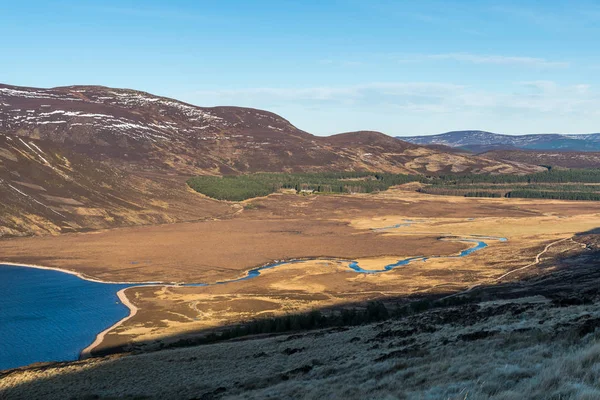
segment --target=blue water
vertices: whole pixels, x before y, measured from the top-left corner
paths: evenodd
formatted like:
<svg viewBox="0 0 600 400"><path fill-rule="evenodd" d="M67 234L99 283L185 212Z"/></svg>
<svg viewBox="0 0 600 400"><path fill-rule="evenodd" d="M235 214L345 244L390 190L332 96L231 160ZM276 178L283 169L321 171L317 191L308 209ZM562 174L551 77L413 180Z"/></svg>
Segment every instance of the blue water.
<svg viewBox="0 0 600 400"><path fill-rule="evenodd" d="M362 268L357 261L349 260L336 260L348 262L348 268L356 272L369 274L386 272L400 266L404 266L412 262L421 261L425 262L429 259L448 258L458 258L467 256L488 246L487 243L479 239L497 240L502 242L506 242L507 238L476 235L470 235L476 239L454 238L442 238L439 240L476 243L476 245L467 249L463 250L457 255L443 256L417 256L399 260L394 263L386 265L382 269L372 270ZM318 260L331 260L324 258L308 258L305 259L275 262L255 269L249 270L245 276L231 280L221 281L214 283L219 285L248 280L260 276L262 270L272 269L280 266ZM406 224L398 224L393 226L377 229L382 230L392 229L408 225ZM211 284L199 283L201 284L186 284L180 286L210 286Z"/></svg>
<svg viewBox="0 0 600 400"><path fill-rule="evenodd" d="M58 271L28 268L0 264L0 370L17 367L43 361L61 361L76 360L83 349L93 342L97 334L129 315L129 311L118 299L117 294L118 290L140 284L110 284L87 281L76 276ZM483 240L493 240L506 241L506 238L471 235L472 239L464 238L441 238L440 240L476 243L475 245L455 255L447 256L419 256L402 259L377 270L362 269L357 261L335 259L341 262L347 262L348 268L355 272L369 274L381 273L415 262L424 262L430 259L465 257L488 246ZM318 260L332 260L324 258L308 258L295 260L279 261L249 270L245 276L211 284L201 283L183 284L179 286L194 286L199 287L239 282L259 277L262 271L286 265ZM406 220L407 224L400 224L378 229L383 230L398 228L408 225L414 221Z"/></svg>
<svg viewBox="0 0 600 400"><path fill-rule="evenodd" d="M406 265L412 262L420 261L424 262L429 259L444 258L458 258L467 256L488 246L486 243L482 241L473 239L441 239L448 241L471 242L475 243L477 245L462 251L458 255L444 256L420 256L403 259L391 264L384 266L383 269L374 270L364 269L355 261L350 262L349 267L356 272L369 274L378 273L389 271L397 267ZM502 241L506 241L506 238L499 238L485 237L490 239L494 239Z"/></svg>
<svg viewBox="0 0 600 400"><path fill-rule="evenodd" d="M409 219L404 219L404 223L400 223L389 226L382 227L378 228L371 228L372 231L376 232L383 231L405 227L411 226L416 221Z"/></svg>
<svg viewBox="0 0 600 400"><path fill-rule="evenodd" d="M82 350L93 342L97 334L111 326L129 314L129 309L120 302L116 294L119 290L132 285L99 283L83 280L73 275L56 271L10 266L0 264L0 370L7 369L43 361L57 361L76 360Z"/></svg>

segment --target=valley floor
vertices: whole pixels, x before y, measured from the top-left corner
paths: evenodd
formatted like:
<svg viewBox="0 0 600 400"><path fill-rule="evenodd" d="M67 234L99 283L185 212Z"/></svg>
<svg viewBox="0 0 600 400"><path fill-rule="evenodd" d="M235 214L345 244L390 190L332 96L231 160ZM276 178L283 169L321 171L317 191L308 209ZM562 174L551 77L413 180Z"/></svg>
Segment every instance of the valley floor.
<svg viewBox="0 0 600 400"><path fill-rule="evenodd" d="M328 258L266 270L256 279L206 287L149 286L128 288L123 294L137 311L132 317L107 332L92 350L96 352L137 350L204 334L209 330L257 318L305 312L314 309L344 306L348 304L420 295L444 295L543 274L539 262L582 248L582 244L570 239L574 234L600 227L600 203L541 200L485 199L434 196L416 193L409 186L372 195L302 196L277 194L243 203L246 207L233 217L220 220L128 228L46 237L23 238L0 241L1 261L34 264L62 268L104 281L208 283L242 277L249 269L275 261L312 257ZM363 268L378 269L397 260L415 256L452 255L472 246L468 243L438 240L445 237L474 237L478 236L507 237L507 242L488 241L489 247L463 258L442 258L412 263L381 274L358 274L350 270L344 260L357 260Z"/></svg>

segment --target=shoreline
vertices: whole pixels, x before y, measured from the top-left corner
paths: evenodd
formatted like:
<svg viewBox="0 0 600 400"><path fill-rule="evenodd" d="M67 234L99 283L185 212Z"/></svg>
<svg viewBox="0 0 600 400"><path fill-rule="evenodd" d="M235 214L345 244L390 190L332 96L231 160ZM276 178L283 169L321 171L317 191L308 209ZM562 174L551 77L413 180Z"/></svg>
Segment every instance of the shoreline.
<svg viewBox="0 0 600 400"><path fill-rule="evenodd" d="M128 308L129 314L101 332L97 334L94 341L80 352L78 359L80 360L92 357L92 351L101 344L107 334L113 329L118 327L137 314L138 308L130 301L124 292L128 289L139 287L160 286L178 286L171 283L151 282L127 282L105 281L95 278L90 277L78 272L56 267L51 267L29 264L23 264L8 262L4 262L0 261L0 265L38 269L55 271L72 275L86 281L104 284L128 284L133 285L122 289L116 293L118 298L123 305Z"/></svg>
<svg viewBox="0 0 600 400"><path fill-rule="evenodd" d="M92 351L97 347L102 344L106 335L111 331L116 328L120 326L127 321L132 318L136 315L139 309L129 300L125 293L127 289L138 287L136 286L132 286L130 287L121 289L117 292L117 296L123 305L125 305L129 310L129 314L111 326L96 335L96 337L94 341L80 352L79 360L87 359L92 357Z"/></svg>
<svg viewBox="0 0 600 400"><path fill-rule="evenodd" d="M173 283L165 283L157 281L151 282L139 282L127 281L123 282L119 281L109 281L91 277L79 272L62 268L56 267L50 267L32 264L28 264L9 262L5 262L0 260L0 265L38 269L55 271L73 275L83 280L97 283L106 284L118 284L141 285L173 285Z"/></svg>

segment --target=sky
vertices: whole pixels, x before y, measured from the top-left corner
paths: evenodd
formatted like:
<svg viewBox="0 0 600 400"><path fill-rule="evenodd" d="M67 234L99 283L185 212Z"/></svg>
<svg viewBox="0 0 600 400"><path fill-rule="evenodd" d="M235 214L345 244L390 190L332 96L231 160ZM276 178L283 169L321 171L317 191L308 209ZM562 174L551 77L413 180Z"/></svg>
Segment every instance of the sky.
<svg viewBox="0 0 600 400"><path fill-rule="evenodd" d="M454 130L478 129L511 134L536 133L600 133L600 1L468 1L336 0L172 1L104 1L0 0L0 82L19 86L50 87L80 84L93 84L141 90L203 106L230 105L258 108L275 112L303 130L320 135L359 130L376 130L395 136L434 134Z"/></svg>

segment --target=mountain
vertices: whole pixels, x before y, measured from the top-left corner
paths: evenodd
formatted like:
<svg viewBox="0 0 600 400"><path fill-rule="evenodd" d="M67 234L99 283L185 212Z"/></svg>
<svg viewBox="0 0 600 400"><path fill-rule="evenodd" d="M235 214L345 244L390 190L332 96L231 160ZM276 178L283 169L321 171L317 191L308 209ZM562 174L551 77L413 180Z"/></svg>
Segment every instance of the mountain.
<svg viewBox="0 0 600 400"><path fill-rule="evenodd" d="M426 136L397 137L402 140L421 145L442 145L456 147L478 153L494 150L515 150L519 149L540 150L571 151L600 151L600 133L584 134L540 134L518 135L507 135L475 130L467 131L454 131L436 135Z"/></svg>
<svg viewBox="0 0 600 400"><path fill-rule="evenodd" d="M457 147L452 147L444 145L438 144L431 144L427 145L422 145L425 147L439 151L440 151L448 153L455 153L467 155L472 155L473 153L474 152L468 150Z"/></svg>
<svg viewBox="0 0 600 400"><path fill-rule="evenodd" d="M548 151L538 150L540 151L530 150L526 151L520 150L498 150L487 152L479 155L490 159L501 160L505 160L530 164L568 168L600 168L600 152L566 152Z"/></svg>
<svg viewBox="0 0 600 400"><path fill-rule="evenodd" d="M83 154L95 160L112 162L148 171L175 171L188 174L212 173L219 174L267 171L346 170L361 168L403 173L432 172L425 166L407 166L397 160L414 160L416 150L420 157L445 157L446 153L405 143L378 132L354 132L326 137L317 137L296 128L288 121L270 112L240 107L218 107L204 108L138 91L94 86L75 86L50 89L21 88L2 85L0 89L0 132L57 144L63 149ZM454 160L461 164L466 163L466 169L476 171L498 166L490 161L471 158Z"/></svg>
<svg viewBox="0 0 600 400"><path fill-rule="evenodd" d="M205 198L192 192L185 185L186 178L199 174L233 174L253 172L367 170L412 174L450 172L501 173L522 173L534 171L539 167L445 152L404 142L378 132L354 132L325 137L314 136L297 128L284 118L267 111L236 107L201 107L139 91L95 86L74 86L43 89L0 85L0 236L54 233L128 225L162 223L227 215L234 211L230 205Z"/></svg>

